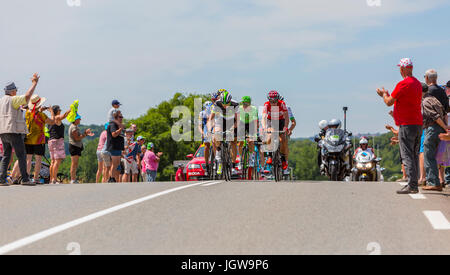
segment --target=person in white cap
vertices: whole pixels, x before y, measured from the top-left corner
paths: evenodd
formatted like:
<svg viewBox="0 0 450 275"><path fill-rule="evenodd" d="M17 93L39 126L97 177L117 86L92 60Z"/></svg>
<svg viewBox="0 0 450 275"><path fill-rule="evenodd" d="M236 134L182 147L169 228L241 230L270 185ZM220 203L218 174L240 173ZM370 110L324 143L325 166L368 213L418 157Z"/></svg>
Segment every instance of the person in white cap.
<svg viewBox="0 0 450 275"><path fill-rule="evenodd" d="M40 76L36 73L31 77L32 84L26 94L21 96L17 96L17 88L13 82L7 84L4 90L6 95L0 99L0 115L3 119L0 119L0 137L2 141L4 150L4 156L0 165L0 186L6 186L7 169L12 156L12 149L14 148L17 157L22 178L22 185L35 185L30 182L27 170L26 155L25 150L24 137L28 132L23 113L20 106L27 105L31 98L38 83Z"/></svg>
<svg viewBox="0 0 450 275"><path fill-rule="evenodd" d="M385 104L389 107L394 106L393 115L395 122L399 127L399 138L400 152L408 178L408 184L401 190L397 191L398 194L411 194L418 193L419 159L419 153L422 130L423 120L421 108L422 96L422 85L413 75L413 61L409 58L403 58L398 65L400 68L400 73L403 79L397 85L391 95L385 88L377 89L378 95L383 98Z"/></svg>

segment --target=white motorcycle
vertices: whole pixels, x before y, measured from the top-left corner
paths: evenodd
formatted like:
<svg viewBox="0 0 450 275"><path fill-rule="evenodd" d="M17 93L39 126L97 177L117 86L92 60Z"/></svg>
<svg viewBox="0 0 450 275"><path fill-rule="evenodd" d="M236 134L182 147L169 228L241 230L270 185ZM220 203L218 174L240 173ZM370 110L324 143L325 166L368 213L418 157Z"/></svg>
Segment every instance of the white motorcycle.
<svg viewBox="0 0 450 275"><path fill-rule="evenodd" d="M374 153L370 150L363 150L358 152L355 159L355 164L352 170L352 174L351 179L353 181L385 181L381 171L385 170L380 166L381 158L375 158Z"/></svg>

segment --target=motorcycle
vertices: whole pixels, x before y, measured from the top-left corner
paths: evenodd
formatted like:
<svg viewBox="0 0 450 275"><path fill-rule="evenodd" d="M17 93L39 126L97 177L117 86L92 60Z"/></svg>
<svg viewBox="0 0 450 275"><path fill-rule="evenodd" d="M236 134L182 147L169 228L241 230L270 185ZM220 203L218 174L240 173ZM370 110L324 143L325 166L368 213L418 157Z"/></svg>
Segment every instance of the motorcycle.
<svg viewBox="0 0 450 275"><path fill-rule="evenodd" d="M327 130L325 137L323 140L316 136L316 140L321 151L322 164L321 165L321 172L329 177L330 181L341 181L351 174L350 150L352 147L352 143L351 138L352 134L345 131L341 129L332 129Z"/></svg>
<svg viewBox="0 0 450 275"><path fill-rule="evenodd" d="M367 151L362 151L358 152L355 158L355 166L352 170L352 174L351 181L382 181L383 178L381 173L383 169L380 167L379 163L381 162L381 158L375 158L375 154L369 150L365 150Z"/></svg>

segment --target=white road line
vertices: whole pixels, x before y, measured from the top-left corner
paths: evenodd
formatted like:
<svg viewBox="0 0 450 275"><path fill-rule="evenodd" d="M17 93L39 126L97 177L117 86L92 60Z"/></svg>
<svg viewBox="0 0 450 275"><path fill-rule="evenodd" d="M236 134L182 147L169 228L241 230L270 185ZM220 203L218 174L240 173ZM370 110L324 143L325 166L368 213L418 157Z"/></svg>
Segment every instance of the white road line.
<svg viewBox="0 0 450 275"><path fill-rule="evenodd" d="M210 186L224 182L222 181L218 181L216 182L208 183L201 186Z"/></svg>
<svg viewBox="0 0 450 275"><path fill-rule="evenodd" d="M203 184L205 183L203 182L199 183L191 184L167 190L144 197L125 203L106 209L72 221L63 224L40 232L24 238L5 245L0 248L0 255L5 254L43 239L61 232L98 218L112 213L131 206L171 193L184 189L189 188Z"/></svg>
<svg viewBox="0 0 450 275"><path fill-rule="evenodd" d="M411 198L416 199L426 199L426 197L422 194L409 194Z"/></svg>
<svg viewBox="0 0 450 275"><path fill-rule="evenodd" d="M441 211L423 211L424 214L427 218L435 230L450 230L450 223L446 218Z"/></svg>

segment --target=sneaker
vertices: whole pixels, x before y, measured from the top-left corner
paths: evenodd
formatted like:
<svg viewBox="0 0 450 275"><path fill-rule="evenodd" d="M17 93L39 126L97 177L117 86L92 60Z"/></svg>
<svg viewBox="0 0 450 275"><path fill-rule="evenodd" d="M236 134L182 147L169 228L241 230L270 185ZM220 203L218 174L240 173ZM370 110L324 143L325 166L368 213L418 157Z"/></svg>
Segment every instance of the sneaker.
<svg viewBox="0 0 450 275"><path fill-rule="evenodd" d="M116 183L116 182L115 178L113 178L111 177L108 181L108 183Z"/></svg>
<svg viewBox="0 0 450 275"><path fill-rule="evenodd" d="M418 187L417 189L411 189L409 185L405 185L407 186L404 186L401 190L397 191L397 194L415 194L419 193Z"/></svg>
<svg viewBox="0 0 450 275"><path fill-rule="evenodd" d="M273 158L269 157L266 162L266 164L267 164L271 165L272 163L272 159Z"/></svg>
<svg viewBox="0 0 450 275"><path fill-rule="evenodd" d="M437 186L426 186L422 187L422 190L427 191L437 191L441 192L443 190L441 185Z"/></svg>
<svg viewBox="0 0 450 275"><path fill-rule="evenodd" d="M36 186L36 183L33 181L22 181L21 185L24 186Z"/></svg>

